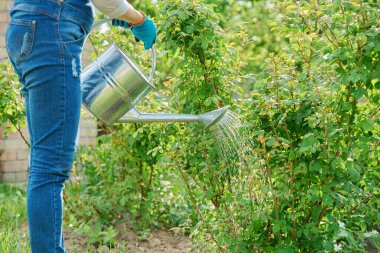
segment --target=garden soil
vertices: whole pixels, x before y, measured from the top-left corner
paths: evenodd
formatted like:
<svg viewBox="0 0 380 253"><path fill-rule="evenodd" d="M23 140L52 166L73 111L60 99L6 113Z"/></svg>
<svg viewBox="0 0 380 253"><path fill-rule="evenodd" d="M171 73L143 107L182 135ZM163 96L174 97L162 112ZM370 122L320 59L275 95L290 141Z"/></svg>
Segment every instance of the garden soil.
<svg viewBox="0 0 380 253"><path fill-rule="evenodd" d="M168 253L177 253L200 252L202 251L192 249L192 245L191 241L188 237L175 234L171 231L160 229L148 234L146 240L142 241L139 238L136 232L132 230L128 224L118 224L115 228L118 233L117 241L113 248L104 245L93 246L95 245L88 245L88 238L81 236L72 229L67 227L64 232L65 242L65 247L69 253L85 253L89 252L100 253Z"/></svg>

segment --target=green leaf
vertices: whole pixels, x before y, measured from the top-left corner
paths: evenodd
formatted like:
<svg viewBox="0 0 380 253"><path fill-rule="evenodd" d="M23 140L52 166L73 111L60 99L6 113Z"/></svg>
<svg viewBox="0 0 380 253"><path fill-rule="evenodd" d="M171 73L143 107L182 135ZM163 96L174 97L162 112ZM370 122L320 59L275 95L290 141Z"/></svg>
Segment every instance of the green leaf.
<svg viewBox="0 0 380 253"><path fill-rule="evenodd" d="M374 129L375 122L374 121L370 119L367 119L360 122L360 127L365 131L370 131Z"/></svg>
<svg viewBox="0 0 380 253"><path fill-rule="evenodd" d="M277 220L273 222L273 232L276 233L280 231L281 229L281 225L280 221L277 221Z"/></svg>
<svg viewBox="0 0 380 253"><path fill-rule="evenodd" d="M295 4L292 4L288 5L285 9L285 11L288 11L293 9L297 9L299 7Z"/></svg>
<svg viewBox="0 0 380 253"><path fill-rule="evenodd" d="M213 103L213 98L212 97L208 97L203 103L204 105L208 107L209 106Z"/></svg>
<svg viewBox="0 0 380 253"><path fill-rule="evenodd" d="M266 145L269 147L271 147L275 144L276 140L276 139L272 137L273 138L269 138L266 142Z"/></svg>
<svg viewBox="0 0 380 253"><path fill-rule="evenodd" d="M355 89L351 92L353 92L354 96L356 99L360 99L361 97L366 96L368 95L367 90L366 90L362 88L357 88L359 89Z"/></svg>
<svg viewBox="0 0 380 253"><path fill-rule="evenodd" d="M201 44L202 49L206 50L208 47L208 43L210 43L206 40L208 39L204 39Z"/></svg>
<svg viewBox="0 0 380 253"><path fill-rule="evenodd" d="M357 83L360 79L361 81L361 77L360 75L355 68L354 70L350 72L350 76L349 81L350 79L353 83Z"/></svg>
<svg viewBox="0 0 380 253"><path fill-rule="evenodd" d="M305 135L301 144L301 146L306 147L308 147L319 143L318 139L315 138L313 133L312 133Z"/></svg>

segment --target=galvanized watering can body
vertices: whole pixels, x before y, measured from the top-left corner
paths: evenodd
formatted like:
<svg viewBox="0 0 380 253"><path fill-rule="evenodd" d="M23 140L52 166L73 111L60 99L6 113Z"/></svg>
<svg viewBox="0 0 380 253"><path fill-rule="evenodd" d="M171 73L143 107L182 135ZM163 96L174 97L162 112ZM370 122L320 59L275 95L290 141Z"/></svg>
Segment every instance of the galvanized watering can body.
<svg viewBox="0 0 380 253"><path fill-rule="evenodd" d="M86 108L100 120L110 125L116 122L124 115L135 106L135 104L149 92L149 90L155 87L148 78L140 69L116 44L112 44L108 49L83 71L82 78L82 101Z"/></svg>
<svg viewBox="0 0 380 253"><path fill-rule="evenodd" d="M82 91L82 102L87 109L96 117L103 122L111 126L114 123L151 122L201 122L205 128L214 124L222 118L228 110L228 106L201 115L148 113L145 114L140 112L134 107L138 101L144 97L149 91L155 87L152 81L154 75L156 63L156 56L154 48L152 48L152 67L149 78L145 74L125 52L113 43L111 46L83 71L81 87ZM95 27L108 21L108 19L99 22Z"/></svg>

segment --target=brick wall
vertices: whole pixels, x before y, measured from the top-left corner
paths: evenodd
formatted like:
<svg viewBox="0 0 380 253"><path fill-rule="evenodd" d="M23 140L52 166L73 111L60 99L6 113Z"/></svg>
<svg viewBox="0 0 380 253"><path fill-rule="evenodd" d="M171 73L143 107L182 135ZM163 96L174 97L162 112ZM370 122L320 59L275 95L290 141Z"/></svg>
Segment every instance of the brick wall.
<svg viewBox="0 0 380 253"><path fill-rule="evenodd" d="M21 137L19 133L9 133L9 135L6 139L3 135L4 131L0 128L0 181L15 182L21 182L27 179L29 159L29 149L26 143ZM29 138L28 132L25 128L22 131L25 138Z"/></svg>
<svg viewBox="0 0 380 253"><path fill-rule="evenodd" d="M28 174L29 156L29 149L19 133L9 133L9 135L6 139L3 135L3 128L0 127L0 182L25 182ZM84 110L81 117L79 133L77 141L79 145L89 145L95 142L98 130L92 116ZM5 37L7 24L9 20L8 10L12 7L13 1L11 0L0 0L0 62L7 60L7 56L5 48ZM82 61L83 67L87 66L91 61L89 56L93 50L93 48L90 42L86 41L82 57ZM27 129L22 129L22 132L27 141L29 138Z"/></svg>
<svg viewBox="0 0 380 253"><path fill-rule="evenodd" d="M82 111L80 123L78 135L78 139L77 141L78 145L84 145L88 146L89 145L94 144L95 140L98 135L98 128L96 123L95 122L93 117L89 112L82 108Z"/></svg>
<svg viewBox="0 0 380 253"><path fill-rule="evenodd" d="M7 23L9 20L8 9L12 7L13 1L9 0L0 0L0 62L3 60L7 58L5 47L5 36Z"/></svg>

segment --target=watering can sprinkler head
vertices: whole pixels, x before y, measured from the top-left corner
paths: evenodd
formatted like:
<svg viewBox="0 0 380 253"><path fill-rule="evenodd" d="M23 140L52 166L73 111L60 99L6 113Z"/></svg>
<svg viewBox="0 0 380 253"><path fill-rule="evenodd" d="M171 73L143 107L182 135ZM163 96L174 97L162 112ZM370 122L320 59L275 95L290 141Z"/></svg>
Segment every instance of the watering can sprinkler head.
<svg viewBox="0 0 380 253"><path fill-rule="evenodd" d="M218 123L224 116L227 112L229 108L229 106L225 106L225 107L215 110L199 115L199 121L204 127L204 129L206 129Z"/></svg>

